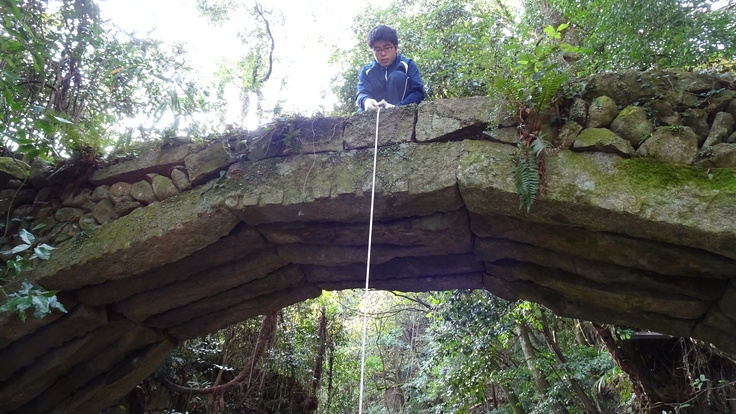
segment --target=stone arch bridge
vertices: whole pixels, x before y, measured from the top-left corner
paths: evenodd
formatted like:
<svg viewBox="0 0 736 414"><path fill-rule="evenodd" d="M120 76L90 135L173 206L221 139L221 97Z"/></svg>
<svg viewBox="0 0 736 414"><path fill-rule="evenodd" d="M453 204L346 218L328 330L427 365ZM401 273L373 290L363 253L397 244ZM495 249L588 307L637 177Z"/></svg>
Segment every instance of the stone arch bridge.
<svg viewBox="0 0 736 414"><path fill-rule="evenodd" d="M703 140L712 139L718 116L735 108L733 90L706 95L719 80L685 73L612 74L597 80L575 104L582 114L571 112L566 126L552 134L559 148L546 154L547 189L528 211L520 207L512 173L518 131L512 119L492 122L500 127L487 130L491 105L487 97L440 101L382 111L381 118L371 287L404 291L485 289L505 299L525 299L544 304L559 315L654 330L671 335L695 337L736 353L736 182L734 166L717 165L718 151L703 154ZM344 118L300 119L252 134L243 147L241 137L227 136L211 145L189 144L168 148L95 172L86 191L68 196L67 201L84 194L99 225L62 242L49 260L38 265L31 277L46 289L57 289L69 312L21 324L15 316L3 314L0 347L0 413L91 413L112 404L152 372L181 340L197 337L251 317L320 295L320 291L363 287L364 280L375 112ZM654 148L629 142L620 126L626 109L634 100L672 108L670 117L694 108L703 112L705 125L662 127L663 119L650 118ZM139 179L151 182L159 201L142 202L137 191L115 199L115 187L134 188ZM625 83L649 83L653 91L619 93ZM602 115L606 95L615 103L612 115ZM129 213L119 205L134 201L143 206ZM679 97L663 99L661 90L679 92ZM92 197L106 190L113 198ZM688 160L675 157L693 150ZM178 190L164 191L172 181ZM692 106L680 105L692 96Z"/></svg>

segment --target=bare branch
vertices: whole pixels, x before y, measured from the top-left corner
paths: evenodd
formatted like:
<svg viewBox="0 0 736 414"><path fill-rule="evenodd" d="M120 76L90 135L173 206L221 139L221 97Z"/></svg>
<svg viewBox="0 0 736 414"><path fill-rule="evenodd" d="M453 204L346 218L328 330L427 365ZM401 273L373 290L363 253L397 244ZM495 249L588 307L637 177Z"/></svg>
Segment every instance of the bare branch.
<svg viewBox="0 0 736 414"><path fill-rule="evenodd" d="M272 72L273 62L273 54L275 47L275 41L273 35L271 31L269 22L264 15L261 5L257 1L255 4L255 10L263 20L265 24L267 33L271 41L271 44L269 54L269 59L268 70L264 77L259 81L262 83L266 81L270 78Z"/></svg>

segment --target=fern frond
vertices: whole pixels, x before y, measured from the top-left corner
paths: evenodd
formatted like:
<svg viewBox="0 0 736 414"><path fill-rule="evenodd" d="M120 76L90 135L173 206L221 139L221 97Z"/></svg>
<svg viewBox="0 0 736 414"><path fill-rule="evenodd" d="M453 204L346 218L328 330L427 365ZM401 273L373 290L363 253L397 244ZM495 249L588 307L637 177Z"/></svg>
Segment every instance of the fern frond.
<svg viewBox="0 0 736 414"><path fill-rule="evenodd" d="M552 143L543 138L541 134L531 142L531 149L537 158L541 155L544 150L548 148L553 148L554 146Z"/></svg>
<svg viewBox="0 0 736 414"><path fill-rule="evenodd" d="M562 87L569 79L569 74L552 71L546 73L539 79L539 83L536 89L536 93L533 100L543 107L549 106L555 96Z"/></svg>
<svg viewBox="0 0 736 414"><path fill-rule="evenodd" d="M520 141L518 150L514 159L513 178L519 196L520 208L526 207L527 213L536 199L540 183L540 179L537 158L532 152L531 147Z"/></svg>

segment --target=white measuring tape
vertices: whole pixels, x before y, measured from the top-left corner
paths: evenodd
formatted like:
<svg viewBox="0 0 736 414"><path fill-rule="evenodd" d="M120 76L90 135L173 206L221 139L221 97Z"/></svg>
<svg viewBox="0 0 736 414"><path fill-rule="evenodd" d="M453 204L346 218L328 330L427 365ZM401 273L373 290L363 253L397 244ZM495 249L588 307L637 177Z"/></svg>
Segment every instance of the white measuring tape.
<svg viewBox="0 0 736 414"><path fill-rule="evenodd" d="M381 105L377 109L376 119L374 152L371 195L371 200L369 226L367 257L366 269L365 290L363 304L364 309L361 354L360 392L359 393L359 414L363 412L362 408L364 389L365 359L365 353L367 333L367 326L368 308L367 303L369 288L369 281L371 254L373 221L374 213L375 189L377 157L378 135Z"/></svg>

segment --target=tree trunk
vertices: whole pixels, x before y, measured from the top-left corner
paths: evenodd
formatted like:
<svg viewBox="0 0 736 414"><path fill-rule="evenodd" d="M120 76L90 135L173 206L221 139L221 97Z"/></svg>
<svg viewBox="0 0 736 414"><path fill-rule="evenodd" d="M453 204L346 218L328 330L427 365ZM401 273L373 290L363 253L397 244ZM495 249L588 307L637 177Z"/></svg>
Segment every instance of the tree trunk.
<svg viewBox="0 0 736 414"><path fill-rule="evenodd" d="M541 314L541 319L543 330L543 334L548 346L553 353L558 364L566 364L567 361L559 345L552 334L551 330L550 330L547 317L543 310ZM569 371L566 376L575 394L579 398L585 409L590 414L599 414L593 403L584 391L582 387Z"/></svg>
<svg viewBox="0 0 736 414"><path fill-rule="evenodd" d="M521 347L528 367L535 381L537 387L537 391L540 401L545 400L550 387L548 382L541 371L536 365L536 360L534 351L529 336L529 329L525 321L521 320L517 326L517 332L521 341ZM554 401L553 406L554 412L558 414L569 414L566 408L559 403L559 401Z"/></svg>
<svg viewBox="0 0 736 414"><path fill-rule="evenodd" d="M323 363L326 350L326 329L327 321L325 308L323 307L321 311L318 330L318 347L317 354L315 358L315 367L311 391L307 399L307 407L305 411L308 414L312 414L317 411L318 403L317 394L320 387L323 368Z"/></svg>
<svg viewBox="0 0 736 414"><path fill-rule="evenodd" d="M526 414L524 409L522 406L518 397L513 390L508 384L499 383L498 385L500 386L513 410L514 414ZM495 371L501 370L498 363L493 357L491 360L491 369Z"/></svg>

